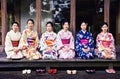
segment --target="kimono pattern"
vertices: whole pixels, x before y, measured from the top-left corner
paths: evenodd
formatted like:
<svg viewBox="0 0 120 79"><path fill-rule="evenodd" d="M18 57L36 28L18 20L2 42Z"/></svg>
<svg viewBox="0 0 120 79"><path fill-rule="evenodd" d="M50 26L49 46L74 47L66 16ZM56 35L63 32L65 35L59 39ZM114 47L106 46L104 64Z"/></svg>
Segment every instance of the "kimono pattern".
<svg viewBox="0 0 120 79"><path fill-rule="evenodd" d="M20 42L20 45L21 47L26 46L27 48L22 51L25 57L29 59L30 60L37 59L41 58L41 54L39 53L37 49L39 40L38 37L38 36L37 32L33 30L30 32L29 33L28 29L25 29L22 34Z"/></svg>
<svg viewBox="0 0 120 79"><path fill-rule="evenodd" d="M57 36L56 33L52 32L50 32L46 31L46 32L42 34L40 41L39 45L40 43L40 49L42 52L42 58L45 59L57 59L57 49L56 40ZM51 50L50 51L48 50L50 47Z"/></svg>
<svg viewBox="0 0 120 79"><path fill-rule="evenodd" d="M82 59L90 59L94 58L94 41L91 33L87 31L83 32L85 31L80 30L76 35L76 47L75 45L76 48L77 56L81 58ZM86 52L82 50L84 49L88 49L90 50Z"/></svg>
<svg viewBox="0 0 120 79"><path fill-rule="evenodd" d="M66 31L66 32L63 30L62 30L58 32L57 39L57 46L59 57L59 58L66 59L71 59L75 57L74 44L74 39L72 33L70 31ZM64 49L69 49L67 51Z"/></svg>
<svg viewBox="0 0 120 79"><path fill-rule="evenodd" d="M97 52L96 53L99 58L105 58L116 59L115 48L113 35L110 33L105 33L105 34L101 32L101 33L98 34L96 41Z"/></svg>
<svg viewBox="0 0 120 79"><path fill-rule="evenodd" d="M18 50L19 48L19 42L21 37L21 33L19 32L15 32L12 30L8 32L5 39L5 50L7 57L7 58L16 59L22 58L23 56L21 52L22 51L14 52L14 50Z"/></svg>

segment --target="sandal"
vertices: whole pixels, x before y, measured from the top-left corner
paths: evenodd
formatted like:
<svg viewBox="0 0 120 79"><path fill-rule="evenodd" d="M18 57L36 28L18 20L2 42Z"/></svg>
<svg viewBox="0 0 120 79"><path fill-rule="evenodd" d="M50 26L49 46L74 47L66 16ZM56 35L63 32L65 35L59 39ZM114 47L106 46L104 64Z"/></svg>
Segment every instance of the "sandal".
<svg viewBox="0 0 120 79"><path fill-rule="evenodd" d="M67 74L72 74L72 71L71 70L67 70Z"/></svg>
<svg viewBox="0 0 120 79"><path fill-rule="evenodd" d="M77 72L77 70L72 70L71 73L75 75Z"/></svg>
<svg viewBox="0 0 120 79"><path fill-rule="evenodd" d="M108 73L111 73L111 70L109 69L104 70Z"/></svg>
<svg viewBox="0 0 120 79"><path fill-rule="evenodd" d="M113 73L113 74L117 72L113 69L110 69L111 73Z"/></svg>

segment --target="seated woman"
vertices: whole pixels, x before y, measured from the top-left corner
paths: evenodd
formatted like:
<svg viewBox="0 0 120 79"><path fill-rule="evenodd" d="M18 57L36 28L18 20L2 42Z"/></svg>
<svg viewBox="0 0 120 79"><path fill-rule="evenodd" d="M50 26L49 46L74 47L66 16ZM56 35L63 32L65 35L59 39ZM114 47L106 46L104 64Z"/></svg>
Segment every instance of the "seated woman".
<svg viewBox="0 0 120 79"><path fill-rule="evenodd" d="M87 26L87 23L83 22L82 21L80 28L81 26L81 30L76 34L76 47L75 45L76 48L77 56L81 58L82 59L90 59L94 58L94 41L91 33L86 30Z"/></svg>
<svg viewBox="0 0 120 79"><path fill-rule="evenodd" d="M20 46L23 48L21 49L25 49L21 52L23 52L24 56L30 60L37 59L41 58L41 54L37 51L38 43L39 39L38 41L38 35L36 31L32 29L34 29L34 21L32 19L28 19L27 24L27 28L23 31L20 42Z"/></svg>
<svg viewBox="0 0 120 79"><path fill-rule="evenodd" d="M7 58L10 59L19 59L23 57L23 56L20 50L19 46L19 42L21 37L21 33L19 31L19 24L17 22L13 22L12 25L12 30L7 33L5 40L5 51L7 55Z"/></svg>
<svg viewBox="0 0 120 79"><path fill-rule="evenodd" d="M113 35L112 34L108 32L108 24L104 22L101 26L102 32L98 34L97 38L96 39L96 45L97 43L96 47L97 47L96 53L99 58L110 59L116 59L115 48ZM115 71L112 67L111 69L106 69L106 72L111 73L115 73Z"/></svg>
<svg viewBox="0 0 120 79"><path fill-rule="evenodd" d="M53 23L51 22L47 22L46 27L47 27L47 31L44 33L43 33L40 41L40 45L42 53L42 58L45 59L57 59L57 52L56 48L57 50L56 45L56 40L57 36L56 33L53 32Z"/></svg>
<svg viewBox="0 0 120 79"><path fill-rule="evenodd" d="M108 24L107 23L103 23L101 28L102 30L102 32L98 34L96 41L97 45L96 44L97 49L96 53L97 51L97 55L99 58L112 59L116 59L115 48L113 35L112 34L108 32Z"/></svg>
<svg viewBox="0 0 120 79"><path fill-rule="evenodd" d="M64 59L71 59L75 57L74 45L74 41L72 33L67 29L69 29L69 25L68 21L64 21L63 24L63 29L62 30L58 32L57 39L57 46L59 57L59 58Z"/></svg>

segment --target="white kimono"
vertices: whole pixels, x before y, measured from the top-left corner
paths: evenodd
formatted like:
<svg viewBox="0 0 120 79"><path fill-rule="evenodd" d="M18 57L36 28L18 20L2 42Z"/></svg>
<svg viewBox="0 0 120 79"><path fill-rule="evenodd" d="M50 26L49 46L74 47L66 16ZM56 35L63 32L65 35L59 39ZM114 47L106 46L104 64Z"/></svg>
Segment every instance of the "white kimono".
<svg viewBox="0 0 120 79"><path fill-rule="evenodd" d="M21 52L22 51L16 52L18 53L14 52L15 49L19 49L19 42L21 37L21 33L20 32L16 32L16 33L12 30L8 32L5 39L5 50L7 57L7 58L16 59L22 58L23 56Z"/></svg>
<svg viewBox="0 0 120 79"><path fill-rule="evenodd" d="M40 45L43 57L42 55L43 60L44 59L57 59L57 51L56 40L57 36L56 33L52 32L45 31L47 32L43 33L40 41ZM48 51L47 48L51 48L51 51Z"/></svg>

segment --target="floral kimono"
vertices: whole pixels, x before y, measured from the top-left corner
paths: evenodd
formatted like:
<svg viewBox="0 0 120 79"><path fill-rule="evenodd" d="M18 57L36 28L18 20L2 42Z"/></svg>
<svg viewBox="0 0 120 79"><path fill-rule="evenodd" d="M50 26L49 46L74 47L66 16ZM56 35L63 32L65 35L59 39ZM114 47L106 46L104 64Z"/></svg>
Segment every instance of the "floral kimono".
<svg viewBox="0 0 120 79"><path fill-rule="evenodd" d="M81 58L82 59L89 59L94 58L94 41L91 33L87 31L85 31L85 32L81 30L82 31L79 31L76 35L76 47L75 45L76 48L77 56ZM89 49L89 51L85 52L84 53L83 49Z"/></svg>
<svg viewBox="0 0 120 79"><path fill-rule="evenodd" d="M7 55L7 58L16 59L22 58L23 56L21 52L22 51L15 52L13 51L19 49L19 42L21 37L21 33L20 32L16 32L16 33L12 30L8 32L5 39L5 51Z"/></svg>
<svg viewBox="0 0 120 79"><path fill-rule="evenodd" d="M43 33L40 41L40 45L42 53L42 58L45 59L57 59L57 49L56 46L57 48L56 44L56 40L57 36L56 33L52 32L45 31L47 32ZM47 50L50 49L51 49L51 51Z"/></svg>
<svg viewBox="0 0 120 79"><path fill-rule="evenodd" d="M25 57L29 59L30 60L37 59L41 58L41 54L37 51L38 43L39 39L38 41L38 36L37 32L33 30L30 32L29 33L28 29L25 29L22 34L21 40L20 43L21 48L22 47L26 46L27 48L22 51Z"/></svg>
<svg viewBox="0 0 120 79"><path fill-rule="evenodd" d="M59 57L59 58L66 59L70 59L75 57L74 44L74 40L71 32L70 31L66 31L66 32L63 30L62 30L58 32L57 39L57 46ZM69 50L66 50L67 49Z"/></svg>
<svg viewBox="0 0 120 79"><path fill-rule="evenodd" d="M97 56L100 58L105 58L116 59L115 49L114 40L114 39L111 33L105 33L105 34L101 32L100 35L99 33L96 40L97 44Z"/></svg>

